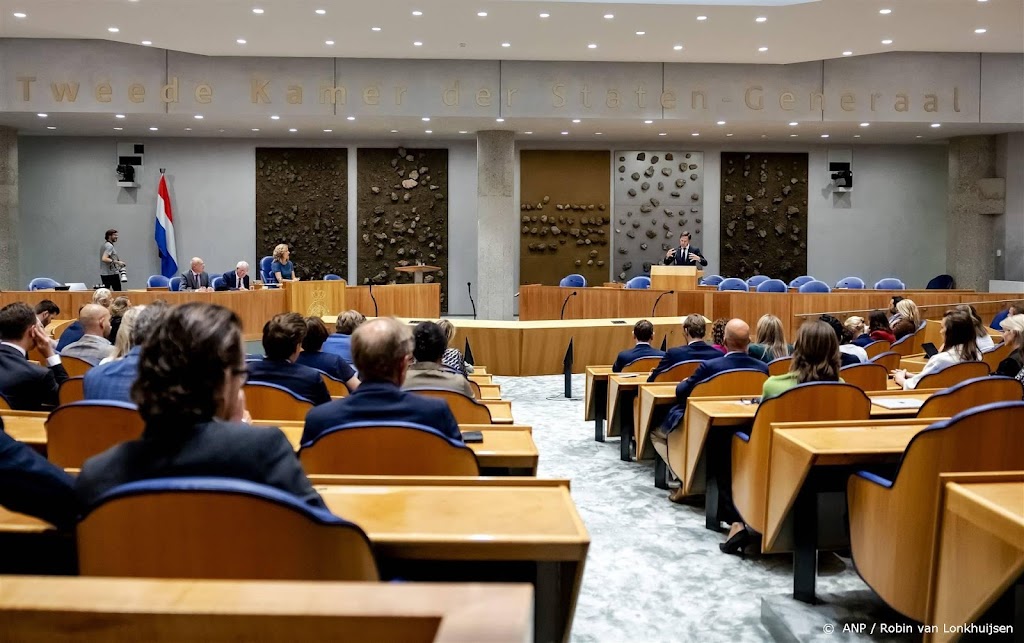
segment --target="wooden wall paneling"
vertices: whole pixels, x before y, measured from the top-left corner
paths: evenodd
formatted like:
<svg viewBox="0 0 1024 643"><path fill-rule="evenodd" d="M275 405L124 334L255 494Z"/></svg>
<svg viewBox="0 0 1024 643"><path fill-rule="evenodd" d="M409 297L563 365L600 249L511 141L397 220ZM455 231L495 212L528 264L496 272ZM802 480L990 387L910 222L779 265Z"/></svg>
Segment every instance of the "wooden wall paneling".
<svg viewBox="0 0 1024 643"><path fill-rule="evenodd" d="M520 375L520 358L522 350L522 333L518 323L468 320L452 320L456 327L456 334L450 346L464 351L467 338L469 340L475 363L486 366L489 373L512 376Z"/></svg>
<svg viewBox="0 0 1024 643"><path fill-rule="evenodd" d="M529 285L520 287L520 321L559 320L561 308L567 297L564 319L600 319L643 318L657 316L651 314L655 302L664 291L597 287L593 288L565 288L549 286ZM661 315L675 315L676 306L674 294L666 294L657 305ZM570 296L575 291L577 296Z"/></svg>
<svg viewBox="0 0 1024 643"><path fill-rule="evenodd" d="M437 320L440 316L440 283L428 284L392 284L373 287L373 296L377 302L377 315L382 316L393 316ZM346 290L346 309L357 310L369 318L375 315L373 301L370 296L369 286L348 286Z"/></svg>

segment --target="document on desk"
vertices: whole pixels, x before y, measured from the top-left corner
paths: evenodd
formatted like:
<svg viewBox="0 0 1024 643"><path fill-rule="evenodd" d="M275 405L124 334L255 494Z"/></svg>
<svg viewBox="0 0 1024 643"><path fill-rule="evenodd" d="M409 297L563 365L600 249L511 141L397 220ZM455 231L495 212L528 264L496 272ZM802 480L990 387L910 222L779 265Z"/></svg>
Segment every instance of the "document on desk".
<svg viewBox="0 0 1024 643"><path fill-rule="evenodd" d="M923 405L924 400L916 398L888 397L870 397L872 404L891 410L910 409L918 409Z"/></svg>

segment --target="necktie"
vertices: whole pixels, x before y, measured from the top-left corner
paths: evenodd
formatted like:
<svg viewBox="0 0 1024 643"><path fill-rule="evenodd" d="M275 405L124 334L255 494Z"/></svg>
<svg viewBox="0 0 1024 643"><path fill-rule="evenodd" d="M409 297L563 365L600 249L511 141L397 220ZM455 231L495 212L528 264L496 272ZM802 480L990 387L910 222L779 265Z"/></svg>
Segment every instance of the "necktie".
<svg viewBox="0 0 1024 643"><path fill-rule="evenodd" d="M683 260L685 264L688 260L688 246L687 246L683 248L682 256Z"/></svg>

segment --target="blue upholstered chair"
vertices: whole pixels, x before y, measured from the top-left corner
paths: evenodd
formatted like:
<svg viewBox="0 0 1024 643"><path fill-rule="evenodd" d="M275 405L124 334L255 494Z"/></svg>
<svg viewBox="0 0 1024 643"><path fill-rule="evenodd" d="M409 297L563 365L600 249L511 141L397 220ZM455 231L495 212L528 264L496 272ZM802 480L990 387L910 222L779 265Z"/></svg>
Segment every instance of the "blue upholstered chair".
<svg viewBox="0 0 1024 643"><path fill-rule="evenodd" d="M625 288L630 289L649 289L651 286L651 281L649 277L643 276L638 276L631 279L625 284Z"/></svg>
<svg viewBox="0 0 1024 643"><path fill-rule="evenodd" d="M152 288L170 288L170 279L162 275L150 275L147 280L147 287Z"/></svg>
<svg viewBox="0 0 1024 643"><path fill-rule="evenodd" d="M756 292L777 293L785 293L789 291L786 283L778 279L767 279L757 285Z"/></svg>
<svg viewBox="0 0 1024 643"><path fill-rule="evenodd" d="M77 529L79 573L90 576L224 579L374 581L379 579L371 544L362 529L320 507L310 506L291 494L274 487L238 479L206 477L156 478L122 485L104 494L85 514Z"/></svg>
<svg viewBox="0 0 1024 643"><path fill-rule="evenodd" d="M955 279L951 275L943 274L931 279L926 286L926 289L955 289Z"/></svg>
<svg viewBox="0 0 1024 643"><path fill-rule="evenodd" d="M726 278L718 286L718 291L749 291L749 288L744 280L737 278Z"/></svg>
<svg viewBox="0 0 1024 643"><path fill-rule="evenodd" d="M703 277L700 282L700 285L713 286L717 286L725 279L719 275L715 274Z"/></svg>
<svg viewBox="0 0 1024 643"><path fill-rule="evenodd" d="M414 423L397 421L393 422L361 422L339 425L331 428L301 446L299 456L303 468L308 474L430 476L480 476L479 466L475 453L462 442L455 442L433 428Z"/></svg>
<svg viewBox="0 0 1024 643"><path fill-rule="evenodd" d="M210 283L211 287L215 290L221 289L225 289L226 287L225 281L221 275L218 275L211 278Z"/></svg>
<svg viewBox="0 0 1024 643"><path fill-rule="evenodd" d="M861 278L851 276L838 281L835 287L837 289L862 289L866 286L864 282Z"/></svg>
<svg viewBox="0 0 1024 643"><path fill-rule="evenodd" d="M27 290L32 291L43 289L51 289L61 285L60 283L52 279L44 277L40 277L30 280Z"/></svg>
<svg viewBox="0 0 1024 643"><path fill-rule="evenodd" d="M754 289L763 282L768 281L770 277L763 275L754 275L748 279L746 283L750 288Z"/></svg>
<svg viewBox="0 0 1024 643"><path fill-rule="evenodd" d="M805 276L800 276L792 280L789 284L789 288L798 288L806 283L816 280L811 276L803 275Z"/></svg>
<svg viewBox="0 0 1024 643"><path fill-rule="evenodd" d="M995 315L989 327L996 330L1001 330L1000 323L1004 320L1009 316L1009 308L1001 311Z"/></svg>
<svg viewBox="0 0 1024 643"><path fill-rule="evenodd" d="M586 287L587 283L585 278L579 274L573 273L560 280L559 287Z"/></svg>
<svg viewBox="0 0 1024 643"><path fill-rule="evenodd" d="M181 290L182 278L180 277L174 277L169 280L169 290L173 292L178 292Z"/></svg>
<svg viewBox="0 0 1024 643"><path fill-rule="evenodd" d="M1024 433L1024 402L1016 401L982 405L930 426L913 437L904 452L896 474L891 479L866 472L851 476L847 484L848 511L852 554L857 572L882 600L895 610L912 619L927 623L928 584L936 549L938 515L943 489L939 474L948 473L1024 471L1024 449L1020 448Z"/></svg>
<svg viewBox="0 0 1024 643"><path fill-rule="evenodd" d="M813 280L805 283L799 287L798 291L801 293L827 293L831 292L831 288L825 283L817 280Z"/></svg>
<svg viewBox="0 0 1024 643"><path fill-rule="evenodd" d="M331 273L324 275L323 279L327 281L328 281L343 280L341 279L343 278L338 275Z"/></svg>
<svg viewBox="0 0 1024 643"><path fill-rule="evenodd" d="M260 259L260 271L261 279L265 287L266 286L271 286L276 287L277 283L276 276L271 271L273 260L273 256L266 256Z"/></svg>
<svg viewBox="0 0 1024 643"><path fill-rule="evenodd" d="M905 290L905 284L900 280L896 278L883 278L874 284L874 289L895 290Z"/></svg>

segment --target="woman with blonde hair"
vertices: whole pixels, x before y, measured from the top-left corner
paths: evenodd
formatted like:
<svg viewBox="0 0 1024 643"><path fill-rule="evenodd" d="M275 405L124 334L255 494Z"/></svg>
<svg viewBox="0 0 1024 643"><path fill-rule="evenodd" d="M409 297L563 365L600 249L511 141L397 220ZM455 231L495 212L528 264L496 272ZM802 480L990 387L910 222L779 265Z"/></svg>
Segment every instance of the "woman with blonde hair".
<svg viewBox="0 0 1024 643"><path fill-rule="evenodd" d="M111 329L107 338L111 343L115 343L119 328L122 322L122 317L125 313L132 305L128 297L124 296L119 296L113 300L109 308L111 317L110 321Z"/></svg>
<svg viewBox="0 0 1024 643"><path fill-rule="evenodd" d="M449 346L443 354L442 359L442 366L448 370L466 376L473 371L473 366L465 362L463 354L456 348L451 347L450 345L455 335L456 329L452 322L447 319L442 319L436 322L444 333Z"/></svg>
<svg viewBox="0 0 1024 643"><path fill-rule="evenodd" d="M271 265L271 272L275 277L278 283L286 281L300 281L295 272L294 264L290 260L290 251L287 244L277 244L273 252L273 261Z"/></svg>
<svg viewBox="0 0 1024 643"><path fill-rule="evenodd" d="M1000 325L1003 332L1003 342L1009 346L1011 351L1007 357L1001 361L994 374L1022 379L1021 375L1024 371L1024 314L1015 314L1007 317L1001 321Z"/></svg>
<svg viewBox="0 0 1024 643"><path fill-rule="evenodd" d="M788 356L793 351L793 346L786 343L785 333L780 318L770 314L765 314L758 321L756 328L756 343L749 345L748 354L766 363L776 359Z"/></svg>
<svg viewBox="0 0 1024 643"><path fill-rule="evenodd" d="M844 328L851 334L851 343L858 346L863 347L874 341L870 336L867 324L864 318L860 316L851 316L846 319L844 323Z"/></svg>
<svg viewBox="0 0 1024 643"><path fill-rule="evenodd" d="M911 299L902 299L896 305L896 309L899 315L899 319L890 325L896 340L898 340L905 336L915 333L921 324L921 318L919 310L916 304Z"/></svg>
<svg viewBox="0 0 1024 643"><path fill-rule="evenodd" d="M995 344L984 325L974 306L967 304L956 305L955 310L963 312L967 314L971 317L974 327L978 349L983 352L993 349Z"/></svg>
<svg viewBox="0 0 1024 643"><path fill-rule="evenodd" d="M119 326L114 343L114 351L107 357L99 362L103 364L124 358L132 348L131 335L134 328L136 320L141 312L145 309L145 306L140 305L131 307L124 311L119 318ZM119 297L118 300L128 298Z"/></svg>

